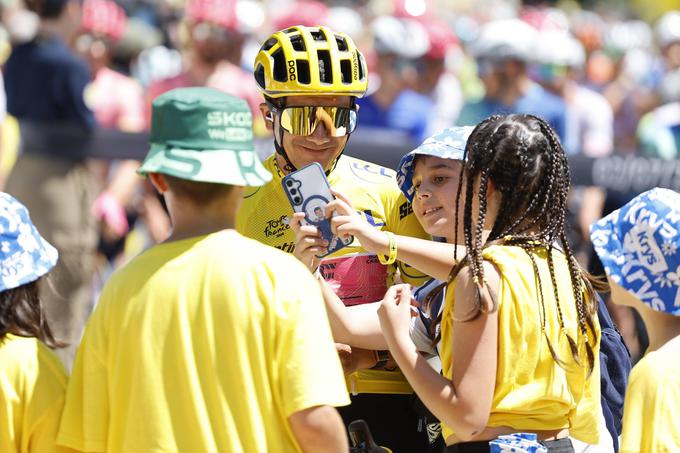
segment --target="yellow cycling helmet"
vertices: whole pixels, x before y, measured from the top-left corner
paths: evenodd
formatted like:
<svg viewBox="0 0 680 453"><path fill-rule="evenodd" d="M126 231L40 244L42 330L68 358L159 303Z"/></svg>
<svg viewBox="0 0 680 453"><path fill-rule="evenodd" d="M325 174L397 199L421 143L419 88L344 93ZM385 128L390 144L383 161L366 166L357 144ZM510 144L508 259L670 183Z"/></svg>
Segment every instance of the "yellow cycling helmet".
<svg viewBox="0 0 680 453"><path fill-rule="evenodd" d="M256 57L254 68L254 76L259 89L267 96L274 98L308 95L341 95L361 97L365 94L367 87L367 70L364 58L350 37L342 33L337 33L324 26L313 27L295 26L275 33L268 38L261 47Z"/></svg>

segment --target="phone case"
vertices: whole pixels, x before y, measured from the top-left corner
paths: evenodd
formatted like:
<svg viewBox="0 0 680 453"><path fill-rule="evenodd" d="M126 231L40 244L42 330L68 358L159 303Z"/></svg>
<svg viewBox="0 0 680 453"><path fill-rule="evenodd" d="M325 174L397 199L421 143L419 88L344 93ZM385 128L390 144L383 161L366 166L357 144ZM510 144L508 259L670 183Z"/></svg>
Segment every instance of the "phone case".
<svg viewBox="0 0 680 453"><path fill-rule="evenodd" d="M329 244L327 253L318 256L321 257L326 256L352 243L353 237L348 237L345 241L332 234L330 220L325 217L325 206L334 199L323 170L320 164L314 162L282 178L282 183L284 191L295 212L305 212L305 222L318 228L322 236Z"/></svg>

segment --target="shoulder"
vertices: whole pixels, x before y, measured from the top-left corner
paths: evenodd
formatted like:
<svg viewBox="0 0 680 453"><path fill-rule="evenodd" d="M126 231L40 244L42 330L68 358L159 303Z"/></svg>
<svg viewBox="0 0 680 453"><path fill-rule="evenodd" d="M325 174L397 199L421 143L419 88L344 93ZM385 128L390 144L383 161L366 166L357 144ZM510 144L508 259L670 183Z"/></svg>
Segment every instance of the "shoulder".
<svg viewBox="0 0 680 453"><path fill-rule="evenodd" d="M64 42L54 39L56 40L47 41L42 45L37 46L41 49L39 54L42 60L51 65L56 69L61 68L64 70L85 73L89 76L89 70L86 61L69 50Z"/></svg>
<svg viewBox="0 0 680 453"><path fill-rule="evenodd" d="M257 276L278 281L287 281L290 276L294 285L297 276L302 275L311 277L309 270L296 258L292 255L276 248L264 244L256 240L233 231L214 234L207 243L202 244L202 249L218 260L223 260L225 255L238 260L239 266L244 272L249 272Z"/></svg>
<svg viewBox="0 0 680 453"><path fill-rule="evenodd" d="M281 187L280 178L277 178L277 169L275 163L275 153L271 153L262 163L265 169L271 173L273 178L262 186L251 187L247 186L244 192L244 201L253 198L256 194L260 196L269 193L278 189L283 193L283 191Z"/></svg>
<svg viewBox="0 0 680 453"><path fill-rule="evenodd" d="M26 382L49 381L64 389L66 385L66 372L56 354L38 339L17 336L9 334L0 343L0 360L4 372L11 372L21 374Z"/></svg>
<svg viewBox="0 0 680 453"><path fill-rule="evenodd" d="M38 352L38 347L39 339L23 337L11 334L7 334L0 342L0 357L2 357L2 363L6 363L16 361L22 361L29 357L35 357Z"/></svg>
<svg viewBox="0 0 680 453"><path fill-rule="evenodd" d="M486 261L492 262L496 266L502 270L506 267L515 265L518 261L522 261L528 259L525 250L520 247L503 245L492 245L487 247L482 251L482 255Z"/></svg>
<svg viewBox="0 0 680 453"><path fill-rule="evenodd" d="M680 391L680 383L677 379L678 373L680 373L680 364L678 364L676 358L677 351L671 353L662 349L648 354L639 361L633 368L630 374L629 381L629 388L638 389L635 391L649 395L660 393L669 389L669 386L677 386L676 391Z"/></svg>
<svg viewBox="0 0 680 453"><path fill-rule="evenodd" d="M478 301L478 286L473 277L470 265L463 266L455 279L455 290L454 295L455 301L453 314L456 319L468 319L477 312L479 308ZM484 284L481 289L486 300L486 309L492 312L494 306L498 307L498 293L500 282L500 272L495 264L485 259L482 263L484 276Z"/></svg>
<svg viewBox="0 0 680 453"><path fill-rule="evenodd" d="M396 182L396 171L376 164L343 154L340 159L334 171L334 178L344 185L356 185L358 189L366 185L383 187L387 191L399 191Z"/></svg>

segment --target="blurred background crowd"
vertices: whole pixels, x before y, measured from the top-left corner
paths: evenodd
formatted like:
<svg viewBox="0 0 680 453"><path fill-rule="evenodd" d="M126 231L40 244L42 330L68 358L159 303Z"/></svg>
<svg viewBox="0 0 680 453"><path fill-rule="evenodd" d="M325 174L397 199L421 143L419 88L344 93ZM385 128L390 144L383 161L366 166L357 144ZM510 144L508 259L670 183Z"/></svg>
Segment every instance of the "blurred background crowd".
<svg viewBox="0 0 680 453"><path fill-rule="evenodd" d="M22 93L22 81L36 76L48 86L58 73L23 74L21 59L10 55L37 36L42 26L57 28L69 51L86 61L90 76L82 106L74 104L71 124L87 133L104 128L143 137L149 127L151 99L164 92L182 86L209 86L245 98L252 109L262 158L274 150L258 109L261 99L252 77L252 64L262 39L274 31L296 25L326 25L350 35L367 58L369 73L369 94L359 101L359 126L348 151L370 161L385 160L373 150L394 154L392 162L437 130L452 125L473 125L495 112L534 113L552 124L570 155L600 158L615 155L677 160L680 152L680 3L676 0L566 0L561 2L490 0L127 0L85 0L77 16L50 18L39 0L1 0L0 62L3 66L4 88L0 90L0 187L5 185L25 147L34 135L30 120L40 116L44 100L35 93ZM94 225L98 242L95 264L84 269L85 300L89 302L111 271L149 245L165 239L170 225L161 201L135 172L138 164L130 155L144 156L145 147L130 153L130 142L120 139L120 160L113 151L106 159L86 159L87 172L92 179L89 216L76 221ZM635 195L589 186L575 188L572 195L571 238L583 263L596 273L602 273L588 245L588 225ZM610 307L635 359L646 347L645 332L632 309ZM30 186L45 177L36 171L21 173L21 183ZM90 233L75 227L71 234L85 238Z"/></svg>

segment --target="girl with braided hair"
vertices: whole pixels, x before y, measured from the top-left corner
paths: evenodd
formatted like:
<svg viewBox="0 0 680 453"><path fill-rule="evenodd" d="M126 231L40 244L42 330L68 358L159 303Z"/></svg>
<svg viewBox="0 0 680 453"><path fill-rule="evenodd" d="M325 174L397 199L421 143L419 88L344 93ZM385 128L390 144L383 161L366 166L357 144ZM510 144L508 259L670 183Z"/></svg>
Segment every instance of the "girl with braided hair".
<svg viewBox="0 0 680 453"><path fill-rule="evenodd" d="M401 258L423 271L428 258L430 274L441 279L441 254L433 252L432 245L453 253L457 262L443 285L446 289L444 308L431 327L441 357L442 371L440 375L425 362L408 334L411 314L410 291L405 287L388 292L378 312L382 333L397 364L423 402L441 422L449 452L490 452L490 441L501 435L523 432L535 433L550 452L570 452L575 450L569 436L589 444L598 444L600 428L599 340L600 335L594 286L601 286L579 267L565 237L564 224L570 177L566 155L553 130L543 120L530 114L489 117L474 129L466 144L462 174L455 194L456 207L452 244L425 243L415 239L372 234L341 209L332 222L337 235L354 234L366 248L387 254L393 241Z"/></svg>
<svg viewBox="0 0 680 453"><path fill-rule="evenodd" d="M466 253L449 274L444 310L435 325L441 324L442 376L434 373L424 365L405 337L403 325L406 321L408 294L402 290L398 298L385 300L379 312L381 326L393 356L421 399L442 422L448 451L489 451L489 441L500 435L518 432L534 432L553 451L573 451L569 435L590 444L598 444L599 430L599 329L596 316L597 305L591 280L576 262L565 236L564 224L570 177L566 155L553 130L540 118L530 115L491 116L478 125L468 139L462 177L456 195L458 206L454 244L462 236Z"/></svg>

